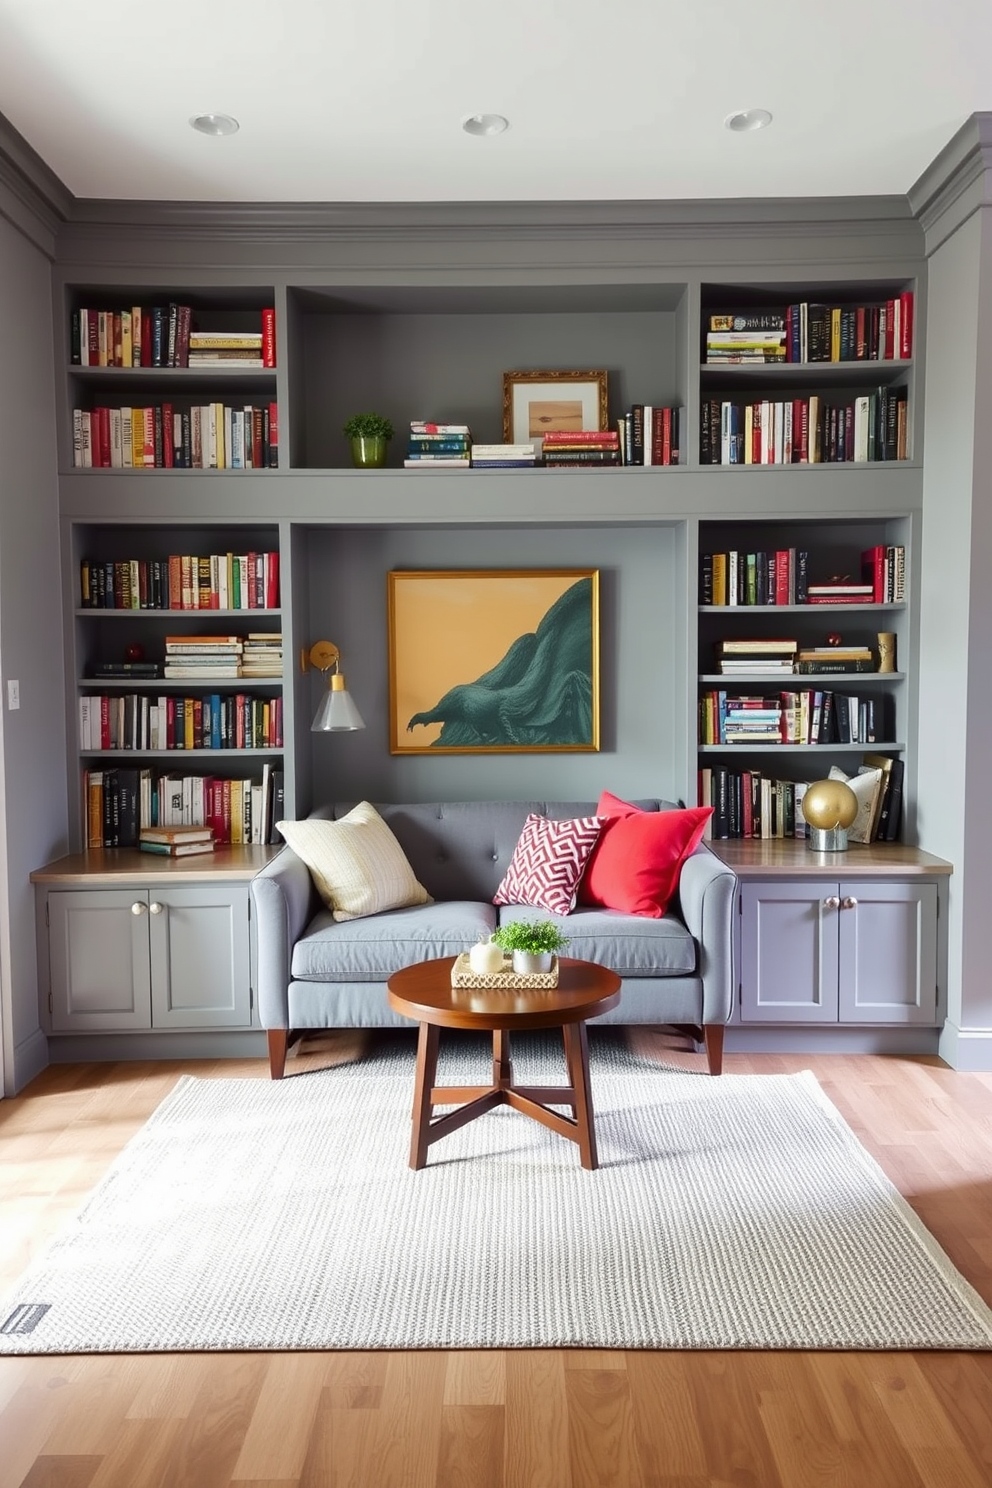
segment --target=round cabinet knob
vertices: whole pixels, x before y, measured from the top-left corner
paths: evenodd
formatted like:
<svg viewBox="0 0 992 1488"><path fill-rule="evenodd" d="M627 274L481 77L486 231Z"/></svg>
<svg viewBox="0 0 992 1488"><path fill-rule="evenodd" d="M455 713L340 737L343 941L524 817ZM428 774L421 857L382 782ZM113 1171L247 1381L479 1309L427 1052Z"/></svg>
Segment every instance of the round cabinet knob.
<svg viewBox="0 0 992 1488"><path fill-rule="evenodd" d="M840 900L838 896L829 896L824 899L823 903L825 908L834 909L840 907Z"/></svg>
<svg viewBox="0 0 992 1488"><path fill-rule="evenodd" d="M163 906L160 902L153 901L149 906L150 913L153 915L160 915L163 911Z"/></svg>
<svg viewBox="0 0 992 1488"><path fill-rule="evenodd" d="M852 909L857 907L858 902L855 897L847 896L842 900L842 907L846 909Z"/></svg>
<svg viewBox="0 0 992 1488"><path fill-rule="evenodd" d="M132 915L139 916L145 913L146 909L146 905L141 902L134 902L131 906L131 911Z"/></svg>

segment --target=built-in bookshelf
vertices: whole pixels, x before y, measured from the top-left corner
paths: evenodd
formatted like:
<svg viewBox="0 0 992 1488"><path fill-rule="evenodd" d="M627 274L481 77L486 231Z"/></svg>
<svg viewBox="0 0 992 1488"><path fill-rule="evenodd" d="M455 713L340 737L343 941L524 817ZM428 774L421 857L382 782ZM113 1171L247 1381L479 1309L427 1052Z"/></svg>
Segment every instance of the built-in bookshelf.
<svg viewBox="0 0 992 1488"><path fill-rule="evenodd" d="M65 551L66 583L71 595L71 741L69 795L74 837L80 847L133 847L140 825L211 825L218 843L247 844L269 841L285 774L286 743L293 722L285 716L282 587L278 528L268 526L79 523L70 528Z"/></svg>
<svg viewBox="0 0 992 1488"><path fill-rule="evenodd" d="M806 835L799 804L805 784L825 777L832 768L848 777L857 773L867 754L902 760L915 728L911 657L911 519L907 517L884 520L816 520L773 523L700 523L697 647L697 801L714 806L713 837ZM872 595L847 601L844 589L870 587ZM824 596L817 603L810 588Z"/></svg>

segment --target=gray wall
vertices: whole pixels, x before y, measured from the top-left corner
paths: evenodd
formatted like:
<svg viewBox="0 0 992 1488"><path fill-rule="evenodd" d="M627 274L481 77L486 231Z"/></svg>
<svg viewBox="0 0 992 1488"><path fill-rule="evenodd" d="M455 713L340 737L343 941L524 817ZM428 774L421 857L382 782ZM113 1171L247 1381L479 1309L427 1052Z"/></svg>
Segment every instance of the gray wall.
<svg viewBox="0 0 992 1488"><path fill-rule="evenodd" d="M986 208L969 215L957 231L943 241L930 258L926 398L926 447L921 612L918 828L929 849L954 862L949 905L949 1005L940 1051L957 1068L988 1068L992 1053L992 919L988 910L992 888L989 843L992 838L992 800L988 788L988 742L992 734L992 695L988 683L992 628L992 424L988 413L992 392L992 210Z"/></svg>
<svg viewBox="0 0 992 1488"><path fill-rule="evenodd" d="M682 682L674 676L684 603L680 595L676 535L671 527L485 529L315 529L308 547L310 579L310 639L327 638L339 645L348 686L367 723L365 732L313 737L314 800L364 798L383 800L558 798L595 799L604 787L619 795L668 797L678 794L682 758L677 730L684 715L684 703L674 709L670 700ZM601 749L599 753L394 756L388 754L387 575L391 569L530 568L598 568L601 588ZM311 713L318 703L322 686L318 676L312 681Z"/></svg>
<svg viewBox="0 0 992 1488"><path fill-rule="evenodd" d="M53 341L50 266L46 254L4 215L4 192L0 188L0 323L4 328L0 375L0 638L2 645L0 820L0 971L2 996L5 1093L13 1093L47 1063L47 1047L39 1025L32 870L66 849L65 733L57 475L54 439ZM20 681L20 711L7 710L7 681Z"/></svg>

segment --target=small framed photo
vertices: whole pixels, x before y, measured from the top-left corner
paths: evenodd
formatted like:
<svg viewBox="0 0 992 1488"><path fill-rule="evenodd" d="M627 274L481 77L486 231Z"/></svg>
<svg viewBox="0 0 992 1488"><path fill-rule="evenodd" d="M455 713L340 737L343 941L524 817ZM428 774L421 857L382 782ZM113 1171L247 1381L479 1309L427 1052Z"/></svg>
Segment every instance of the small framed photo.
<svg viewBox="0 0 992 1488"><path fill-rule="evenodd" d="M534 371L504 371L503 378L503 440L507 443L532 443L540 455L542 436L549 432L596 432L608 429L607 371Z"/></svg>
<svg viewBox="0 0 992 1488"><path fill-rule="evenodd" d="M592 752L599 750L599 570L474 570L470 571L394 571L389 574L390 753L397 754L548 752Z"/></svg>

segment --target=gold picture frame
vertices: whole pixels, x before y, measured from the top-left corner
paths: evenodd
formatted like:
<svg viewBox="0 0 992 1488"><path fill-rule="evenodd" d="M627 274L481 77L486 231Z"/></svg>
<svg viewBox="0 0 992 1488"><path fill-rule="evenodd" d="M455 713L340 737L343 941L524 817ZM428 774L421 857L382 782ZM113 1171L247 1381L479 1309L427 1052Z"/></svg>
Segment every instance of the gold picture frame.
<svg viewBox="0 0 992 1488"><path fill-rule="evenodd" d="M393 571L388 574L390 754L595 752L599 750L599 570L590 569L535 570Z"/></svg>
<svg viewBox="0 0 992 1488"><path fill-rule="evenodd" d="M533 443L539 454L543 434L551 431L596 432L608 429L607 371L534 371L508 371L503 373L503 440L507 443Z"/></svg>

